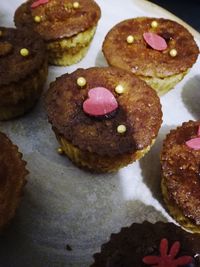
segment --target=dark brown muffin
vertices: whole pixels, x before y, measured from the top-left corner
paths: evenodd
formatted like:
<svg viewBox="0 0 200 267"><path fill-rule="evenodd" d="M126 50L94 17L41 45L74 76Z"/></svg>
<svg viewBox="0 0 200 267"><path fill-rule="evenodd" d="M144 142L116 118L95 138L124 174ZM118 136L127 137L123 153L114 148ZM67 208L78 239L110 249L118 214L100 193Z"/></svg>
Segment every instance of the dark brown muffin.
<svg viewBox="0 0 200 267"><path fill-rule="evenodd" d="M200 142L200 138L198 136L198 130L200 125L200 121L190 121L185 123L184 123L179 127L169 133L163 143L163 147L161 155L162 175L162 188L164 199L171 214L181 225L189 230L196 232L200 232L200 146L195 149L188 144L195 142Z"/></svg>
<svg viewBox="0 0 200 267"><path fill-rule="evenodd" d="M111 29L106 36L103 45L103 52L109 64L109 65L122 68L130 71L145 81L160 94L166 93L168 90L175 86L175 84L181 80L195 62L199 53L199 49L196 44L193 37L188 30L178 23L167 19L159 18L154 18L140 17L138 18L130 19L120 22ZM144 33L153 33L164 39L166 46L165 50L160 51L151 47L146 41L144 37ZM156 38L154 45L158 46L161 41Z"/></svg>
<svg viewBox="0 0 200 267"><path fill-rule="evenodd" d="M16 210L19 205L22 195L22 191L26 181L25 177L28 173L25 167L26 162L22 160L22 154L18 151L18 147L12 143L6 135L0 132L0 146L1 150L0 157L0 215L1 213L0 220L0 230L14 217Z"/></svg>
<svg viewBox="0 0 200 267"><path fill-rule="evenodd" d="M46 42L49 55L49 63L57 65L70 65L79 61L86 53L90 43L94 35L98 21L100 18L101 12L99 6L92 0L80 0L76 1L66 0L48 0L43 3L39 3L43 1L36 1L30 0L21 5L16 11L14 19L16 26L20 28L27 28L36 31Z"/></svg>
<svg viewBox="0 0 200 267"><path fill-rule="evenodd" d="M102 68L95 67L87 69L79 69L71 74L66 74L60 77L51 84L46 96L46 107L49 120L65 153L77 164L98 172L113 171L128 164L144 155L150 148L158 133L162 120L162 114L160 102L156 93L142 81L135 76L128 72L120 69L108 67ZM84 104L93 88L105 88L111 94L117 103L118 107L112 112L103 116L98 116L87 114L83 109ZM82 86L76 84L80 77L84 80L86 84ZM120 86L124 89L122 93L115 92ZM94 106L96 111L101 104L101 102ZM103 101L108 101L107 96ZM121 124L122 131L118 128Z"/></svg>
<svg viewBox="0 0 200 267"><path fill-rule="evenodd" d="M40 96L47 76L47 59L45 45L38 34L17 29L0 27L0 120L5 120L16 117L24 113L34 106L34 105Z"/></svg>
<svg viewBox="0 0 200 267"><path fill-rule="evenodd" d="M144 267L150 266L161 267L176 267L180 266L187 267L200 267L200 234L193 234L189 233L172 223L167 223L159 222L152 224L148 222L145 222L141 224L133 223L130 227L122 228L120 232L116 234L112 234L108 243L103 244L101 248L101 252L94 255L95 262L90 267Z"/></svg>

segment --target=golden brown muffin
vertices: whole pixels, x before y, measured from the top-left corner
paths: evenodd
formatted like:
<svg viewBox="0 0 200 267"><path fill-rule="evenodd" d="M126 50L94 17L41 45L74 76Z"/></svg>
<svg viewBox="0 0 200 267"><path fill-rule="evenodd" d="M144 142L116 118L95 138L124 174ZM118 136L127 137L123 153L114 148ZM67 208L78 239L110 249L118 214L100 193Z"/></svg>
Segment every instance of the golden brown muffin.
<svg viewBox="0 0 200 267"><path fill-rule="evenodd" d="M121 69L108 67L102 68L95 67L87 69L79 69L71 74L65 74L52 83L47 93L45 102L49 120L65 154L74 162L79 166L83 167L96 172L109 172L114 171L140 158L149 150L157 135L162 121L162 114L160 102L156 92L135 76L128 72ZM104 88L111 94L117 103L118 107L113 111L102 116L87 114L83 108L88 99L88 95L94 89L99 87ZM95 111L104 103L110 99L100 97L101 101L95 104ZM77 83L80 77L85 81L86 85ZM120 93L115 92L116 88L123 88L124 91Z"/></svg>
<svg viewBox="0 0 200 267"><path fill-rule="evenodd" d="M144 80L161 95L165 93L176 85L185 75L195 62L199 53L199 49L196 44L193 37L186 28L174 21L161 18L156 18L138 17L140 18L129 19L121 22L111 29L106 36L103 45L103 52L109 64L109 65L122 68L130 71L135 74L140 78ZM153 48L149 45L144 38L144 33L153 33L162 38L166 44L166 49L160 51ZM153 39L154 45L158 46L160 41Z"/></svg>
<svg viewBox="0 0 200 267"><path fill-rule="evenodd" d="M7 120L19 116L23 114L33 107L40 96L46 79L48 66L45 45L38 34L16 29L0 27L0 120Z"/></svg>
<svg viewBox="0 0 200 267"><path fill-rule="evenodd" d="M199 267L200 243L200 235L189 233L172 223L157 222L154 224L146 221L140 224L138 223L134 223L129 227L123 227L119 233L111 234L110 240L101 246L101 252L94 254L94 262L90 267Z"/></svg>
<svg viewBox="0 0 200 267"><path fill-rule="evenodd" d="M0 229L2 229L14 216L17 208L21 200L22 194L23 189L26 182L25 178L28 173L25 167L26 162L22 160L22 154L18 151L18 147L12 143L8 137L4 134L0 132L0 146L1 150L0 157L0 216Z"/></svg>
<svg viewBox="0 0 200 267"><path fill-rule="evenodd" d="M164 199L171 215L185 228L194 232L200 232L200 149L194 149L188 146L188 142L193 142L199 138L199 145L200 143L200 139L198 136L198 130L200 125L200 121L191 121L184 123L179 127L169 133L164 141L161 155L162 175L162 190Z"/></svg>
<svg viewBox="0 0 200 267"><path fill-rule="evenodd" d="M76 1L72 0L47 0L46 3L39 4L40 1L29 0L20 6L16 11L14 19L16 26L20 28L27 28L35 31L39 33L46 43L49 56L49 60L50 64L61 65L71 65L81 60L85 55L87 51L95 33L98 21L100 19L101 13L99 6L92 0L80 0Z"/></svg>

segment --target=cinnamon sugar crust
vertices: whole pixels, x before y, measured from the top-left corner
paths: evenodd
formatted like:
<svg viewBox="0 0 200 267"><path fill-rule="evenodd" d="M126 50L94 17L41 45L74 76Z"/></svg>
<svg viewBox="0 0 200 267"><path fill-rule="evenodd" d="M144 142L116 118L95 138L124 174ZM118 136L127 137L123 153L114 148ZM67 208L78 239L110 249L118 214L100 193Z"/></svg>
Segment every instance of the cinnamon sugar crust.
<svg viewBox="0 0 200 267"><path fill-rule="evenodd" d="M31 4L35 1L29 0L21 5L16 11L14 19L15 25L19 28L26 28L31 29L39 33L44 40L47 41L59 39L66 37L71 37L92 27L96 25L101 16L101 12L99 6L92 0L78 0L79 6L77 9L73 7L73 1L69 0L51 0L47 3L39 6L36 8L31 8ZM40 23L35 22L33 18L38 15L41 19Z"/></svg>
<svg viewBox="0 0 200 267"><path fill-rule="evenodd" d="M130 71L142 77L156 77L163 78L185 72L194 64L197 59L199 53L199 49L192 36L186 28L174 21L161 18L154 18L140 17L138 18L130 19L120 22L111 29L106 36L103 45L103 52L109 64L109 65L122 68ZM158 34L166 40L168 47L163 51L158 51L151 48L144 40L143 35L146 32L152 32ZM133 35L135 41L131 44L128 44L126 40L129 35ZM177 49L177 56L173 57L169 54L171 49ZM152 21L157 21L159 27L153 28L151 26Z"/></svg>
<svg viewBox="0 0 200 267"><path fill-rule="evenodd" d="M0 27L0 30L2 33L0 37L0 46L1 50L0 55L0 86L9 84L14 82L14 83L19 81L31 75L40 69L46 60L46 50L44 42L41 39L37 33L29 32L24 30L20 30L12 28L8 28ZM26 48L29 52L29 56L23 56L19 53L22 48Z"/></svg>
<svg viewBox="0 0 200 267"><path fill-rule="evenodd" d="M4 134L0 132L0 146L1 150L0 157L0 215L1 213L0 220L0 229L8 223L10 219L14 217L16 209L18 206L22 196L22 190L26 182L26 176L28 172L25 167L26 162L22 160L22 154L18 151L18 147L12 144L9 138Z"/></svg>
<svg viewBox="0 0 200 267"><path fill-rule="evenodd" d="M168 239L169 249L176 241L180 241L180 251L177 251L176 258L183 256L189 256L193 257L193 262L190 266L199 266L199 256L200 250L199 246L200 240L200 234L192 234L187 232L183 230L179 227L172 223L157 222L154 224L146 221L141 224L137 223L133 223L130 227L126 227L122 228L120 232L115 234L111 234L110 240L106 243L101 246L101 252L94 255L94 262L90 267L123 267L121 266L130 267L146 267L150 265L144 264L142 260L144 256L159 256L160 254L159 247L160 249L160 241L164 238Z"/></svg>
<svg viewBox="0 0 200 267"><path fill-rule="evenodd" d="M152 140L157 136L162 120L162 114L160 101L155 91L149 87L142 81L130 73L120 69L108 67L102 68L95 67L88 69L79 69L71 74L64 74L51 84L46 96L45 103L49 121L59 134L63 136L69 142L83 151L86 151L100 155L114 156L125 153L132 153L138 150L141 150L152 144ZM83 103L88 97L88 91L96 87L104 87L111 91L117 101L119 106L115 113L108 117L98 118L87 115L83 110ZM77 77L84 77L87 82L85 87L81 88L77 85ZM124 93L120 95L115 92L115 87L120 83L125 89ZM122 124L125 125L127 130L124 134L117 133L117 126Z"/></svg>
<svg viewBox="0 0 200 267"><path fill-rule="evenodd" d="M161 155L162 172L163 182L167 191L167 197L171 204L178 208L183 214L185 216L197 225L200 225L200 150L194 150L186 145L186 141L197 137L198 128L200 125L200 121L191 121L184 123L176 129L171 131L167 136L163 144L163 149Z"/></svg>

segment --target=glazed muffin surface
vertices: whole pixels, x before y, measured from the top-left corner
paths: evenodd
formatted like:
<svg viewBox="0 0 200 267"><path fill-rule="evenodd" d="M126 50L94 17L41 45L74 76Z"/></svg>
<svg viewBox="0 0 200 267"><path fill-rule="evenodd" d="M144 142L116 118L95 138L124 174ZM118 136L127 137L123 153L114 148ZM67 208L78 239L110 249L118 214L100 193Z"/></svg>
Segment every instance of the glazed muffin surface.
<svg viewBox="0 0 200 267"><path fill-rule="evenodd" d="M22 160L22 154L18 150L17 146L13 145L12 143L6 135L0 132L0 145L1 149L0 158L0 215L1 213L0 220L0 229L2 229L14 216L17 208L20 202L22 195L22 191L24 186L26 182L26 176L28 172L25 167L26 162Z"/></svg>
<svg viewBox="0 0 200 267"><path fill-rule="evenodd" d="M162 187L164 198L171 214L181 225L190 230L196 232L200 232L200 168L200 150L195 150L187 146L185 142L197 137L198 129L200 125L200 121L194 122L195 121L190 121L175 129L169 133L164 141L161 155L162 175Z"/></svg>
<svg viewBox="0 0 200 267"><path fill-rule="evenodd" d="M183 256L189 256L193 258L192 263L187 265L183 264L178 266L188 266L199 267L199 263L198 259L200 251L199 245L200 239L200 235L188 233L177 226L175 224L169 223L158 222L154 224L147 222L143 222L145 223L139 224L133 223L130 227L122 228L120 232L116 234L112 234L109 241L101 246L101 252L94 255L95 262L90 267L119 267L123 266L128 267L138 266L136 267L159 266L166 266L170 267L177 266L174 260L170 260L163 265L157 265L154 259L154 265L150 264L146 265L143 261L145 256L160 256L160 244L162 239L167 239L168 243L168 248L166 252L167 255L170 254L169 251L176 242L180 242L180 247L177 251L177 255L169 257L172 259L174 258L177 259Z"/></svg>
<svg viewBox="0 0 200 267"><path fill-rule="evenodd" d="M20 6L16 11L14 20L17 27L22 28L29 28L39 33L45 41L54 40L60 39L66 37L71 37L92 27L96 25L100 17L101 13L99 6L92 0L82 0L78 1L79 7L74 9L73 5L74 1L68 0L50 0L46 3L41 5L36 8L31 8L31 5L36 1L30 0ZM38 24L34 19L36 16L41 17L41 21Z"/></svg>
<svg viewBox="0 0 200 267"><path fill-rule="evenodd" d="M131 71L137 75L164 78L167 76L171 76L187 70L194 64L199 53L199 50L192 36L186 28L174 21L161 18L154 18L140 17L142 18L129 19L121 22L112 28L107 35L103 44L103 52L109 64L112 66L120 67ZM143 37L144 32L150 32L155 33L164 38L167 43L167 49L160 51L153 49L147 44ZM174 57L170 57L169 53L171 49L176 49L178 54ZM132 44L127 44L127 37L130 35L134 36L134 40ZM155 28L151 27L152 21L156 21L159 25Z"/></svg>
<svg viewBox="0 0 200 267"><path fill-rule="evenodd" d="M54 128L70 142L75 146L82 150L103 155L114 156L125 153L131 153L134 151L143 149L151 144L153 139L156 137L162 121L162 114L160 102L155 92L142 81L135 77L131 73L115 68L94 68L87 69L79 69L71 74L65 74L52 83L46 97L46 106L49 120ZM83 110L83 102L87 99L89 90L96 87L103 87L108 89L115 97L119 105L116 111L108 117L97 118L86 114ZM82 88L76 84L79 77L84 77L88 83ZM115 88L120 83L126 91L120 95L115 92ZM125 134L121 134L117 133L117 127L122 124L126 126L126 130Z"/></svg>

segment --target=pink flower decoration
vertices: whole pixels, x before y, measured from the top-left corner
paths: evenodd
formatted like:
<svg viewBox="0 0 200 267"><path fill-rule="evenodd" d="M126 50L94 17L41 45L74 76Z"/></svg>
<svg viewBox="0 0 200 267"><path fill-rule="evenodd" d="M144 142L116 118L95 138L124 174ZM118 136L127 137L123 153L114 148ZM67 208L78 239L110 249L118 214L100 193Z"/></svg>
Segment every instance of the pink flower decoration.
<svg viewBox="0 0 200 267"><path fill-rule="evenodd" d="M185 265L191 263L193 260L193 258L189 256L182 256L176 259L175 258L180 250L180 242L176 241L172 246L168 255L168 240L166 239L162 239L160 243L160 256L146 256L143 258L143 262L146 264L150 265L153 267L177 267Z"/></svg>
<svg viewBox="0 0 200 267"><path fill-rule="evenodd" d="M167 48L167 44L164 38L154 33L149 32L145 32L143 35L143 37L147 44L155 50L162 51L166 49Z"/></svg>
<svg viewBox="0 0 200 267"><path fill-rule="evenodd" d="M31 6L31 8L35 8L41 5L45 4L49 2L49 0L37 0L34 2L33 3Z"/></svg>
<svg viewBox="0 0 200 267"><path fill-rule="evenodd" d="M199 126L197 135L198 137L190 139L191 140L186 141L186 145L190 148L194 149L195 150L200 150L200 126Z"/></svg>

